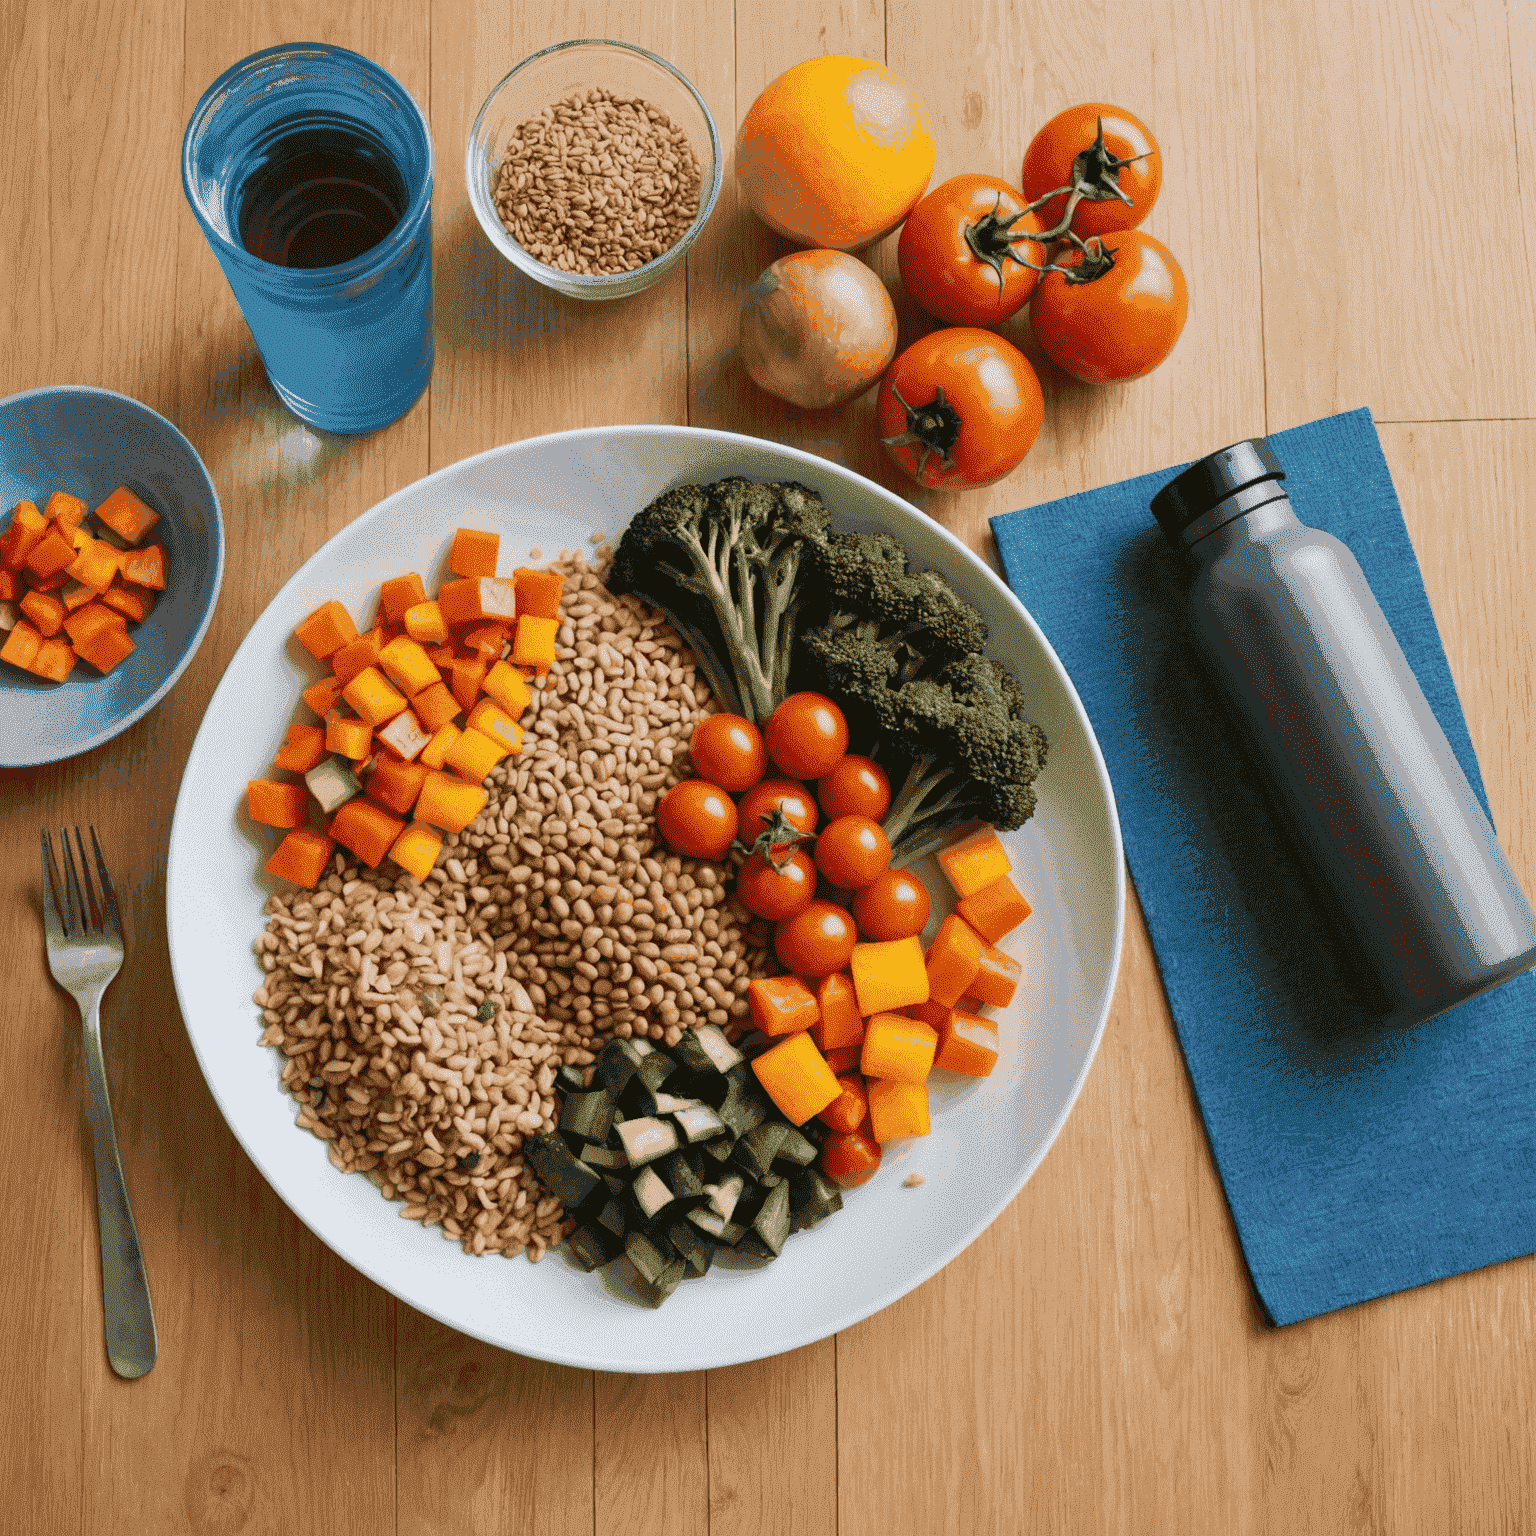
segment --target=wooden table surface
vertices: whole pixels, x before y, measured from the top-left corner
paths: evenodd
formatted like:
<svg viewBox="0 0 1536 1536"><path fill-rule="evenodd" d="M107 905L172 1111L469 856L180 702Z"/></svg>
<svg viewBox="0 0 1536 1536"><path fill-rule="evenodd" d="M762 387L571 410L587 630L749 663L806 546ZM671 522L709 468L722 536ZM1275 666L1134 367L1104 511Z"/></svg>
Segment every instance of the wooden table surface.
<svg viewBox="0 0 1536 1536"><path fill-rule="evenodd" d="M163 923L166 846L178 778L208 698L245 630L305 556L384 495L468 454L547 431L608 422L694 422L811 447L905 493L991 559L988 515L1171 464L1238 438L1366 404L1378 421L1504 839L1528 890L1536 889L1530 489L1536 464L1536 6L1491 0L1252 0L980 0L945 6L900 0L249 0L5 1L0 14L0 395L52 382L105 385L141 399L178 423L203 455L223 500L229 552L222 598L200 652L168 699L116 741L69 763L0 777L0 923L8 948L0 1059L16 1089L0 1122L10 1240L0 1247L0 1525L6 1532L441 1532L897 1536L989 1532L1527 1531L1536 1521L1532 1422L1536 1265L1524 1259L1277 1331L1260 1323L1134 897L1114 1007L1086 1089L1046 1161L1002 1218L938 1277L857 1328L779 1359L705 1374L628 1378L536 1364L456 1335L363 1280L297 1222L234 1143L199 1073L174 1001ZM1191 317L1171 361L1120 389L1083 388L1042 364L1047 424L1025 465L994 489L954 497L915 493L882 462L869 402L803 416L755 392L732 354L739 292L785 246L747 214L730 180L687 269L622 305L556 302L494 255L470 214L460 168L468 125L491 84L533 49L570 36L636 40L675 62L705 94L725 136L769 79L818 51L883 59L926 96L939 140L936 179L972 169L1014 177L1032 131L1063 105L1090 98L1125 104L1152 124L1167 157L1162 196L1147 225L1185 265ZM358 440L304 434L276 401L230 292L181 195L178 148L192 105L219 71L256 48L308 37L353 46L394 72L430 114L436 143L436 369L429 396L390 429ZM125 889L131 949L105 1010L110 1079L160 1325L160 1364L133 1385L113 1378L104 1359L96 1234L75 1010L47 976L36 913L38 825L95 821ZM926 328L897 292L905 341ZM870 257L895 282L894 240Z"/></svg>

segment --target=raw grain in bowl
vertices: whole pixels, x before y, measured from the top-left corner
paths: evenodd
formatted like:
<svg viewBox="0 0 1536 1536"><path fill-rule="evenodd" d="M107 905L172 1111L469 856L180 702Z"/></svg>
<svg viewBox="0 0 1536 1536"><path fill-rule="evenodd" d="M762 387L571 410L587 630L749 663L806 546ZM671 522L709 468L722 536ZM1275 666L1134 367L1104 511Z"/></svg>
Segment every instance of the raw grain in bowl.
<svg viewBox="0 0 1536 1536"><path fill-rule="evenodd" d="M365 1173L407 1218L438 1226L469 1253L542 1256L572 1225L521 1159L523 1139L554 1127L556 1066L588 1067L605 1039L639 1034L673 1045L687 1028L710 1021L736 1034L747 1028L747 983L768 965L727 900L725 877L714 863L678 857L656 844L652 810L662 793L686 775L688 740L714 703L683 640L634 598L615 598L600 584L606 549L594 564L567 552L556 565L566 579L557 663L533 691L523 751L492 771L487 809L466 832L446 837L442 856L424 884L385 865L371 871L341 851L318 889L269 898L267 926L254 945L267 978L255 994L266 1027L261 1039L285 1056L281 1082L301 1104L297 1124L326 1140L335 1167Z"/></svg>

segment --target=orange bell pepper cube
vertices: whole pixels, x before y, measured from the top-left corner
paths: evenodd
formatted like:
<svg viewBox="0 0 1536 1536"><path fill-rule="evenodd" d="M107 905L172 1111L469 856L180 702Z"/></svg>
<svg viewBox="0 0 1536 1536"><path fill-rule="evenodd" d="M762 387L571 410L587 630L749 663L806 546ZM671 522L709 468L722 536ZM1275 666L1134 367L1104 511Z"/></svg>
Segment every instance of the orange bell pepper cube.
<svg viewBox="0 0 1536 1536"><path fill-rule="evenodd" d="M490 667L483 680L483 691L504 709L514 721L519 719L532 702L532 693L523 674L506 661L500 660Z"/></svg>
<svg viewBox="0 0 1536 1536"><path fill-rule="evenodd" d="M131 545L138 545L147 533L160 521L159 515L125 486L119 486L96 509L96 518Z"/></svg>
<svg viewBox="0 0 1536 1536"><path fill-rule="evenodd" d="M99 629L84 642L77 640L74 645L75 653L105 675L135 651L136 645L127 635L125 626L114 622Z"/></svg>
<svg viewBox="0 0 1536 1536"><path fill-rule="evenodd" d="M847 973L835 972L821 978L816 996L820 1019L812 1027L812 1038L824 1053L848 1047L861 1048L864 1034L864 1021L858 1006L853 982Z"/></svg>
<svg viewBox="0 0 1536 1536"><path fill-rule="evenodd" d="M6 637L4 645L0 647L0 660L24 670L30 671L44 638L29 621L22 619L17 622Z"/></svg>
<svg viewBox="0 0 1536 1536"><path fill-rule="evenodd" d="M407 636L425 646L440 646L449 639L449 629L436 599L426 599L414 605L405 612L403 620Z"/></svg>
<svg viewBox="0 0 1536 1536"><path fill-rule="evenodd" d="M393 812L407 816L414 806L427 776L428 770L416 763L381 754L364 788L364 794Z"/></svg>
<svg viewBox="0 0 1536 1536"><path fill-rule="evenodd" d="M369 755L372 741L372 729L366 721L333 713L327 716L325 726L325 745L328 752L359 762Z"/></svg>
<svg viewBox="0 0 1536 1536"><path fill-rule="evenodd" d="M868 1098L865 1084L861 1076L847 1076L839 1074L838 1079L841 1092L838 1098L818 1115L819 1119L837 1132L848 1133L855 1131L861 1126L868 1112Z"/></svg>
<svg viewBox="0 0 1536 1536"><path fill-rule="evenodd" d="M327 755L324 727L298 723L288 726L284 742L273 758L273 768L283 771L306 773Z"/></svg>
<svg viewBox="0 0 1536 1536"><path fill-rule="evenodd" d="M143 622L153 609L157 594L152 590L116 579L101 596L101 601L110 608L122 614L127 619L137 623Z"/></svg>
<svg viewBox="0 0 1536 1536"><path fill-rule="evenodd" d="M328 660L343 646L356 639L358 632L347 610L335 599L323 604L299 623L295 628L295 637L319 660Z"/></svg>
<svg viewBox="0 0 1536 1536"><path fill-rule="evenodd" d="M939 1040L934 1066L978 1077L990 1075L999 1057L998 1027L995 1021L961 1009L950 1009L946 1022L938 1027Z"/></svg>
<svg viewBox="0 0 1536 1536"><path fill-rule="evenodd" d="M1031 907L1008 875L1004 875L970 895L957 900L955 911L985 940L993 944L1022 924L1032 912Z"/></svg>
<svg viewBox="0 0 1536 1536"><path fill-rule="evenodd" d="M871 1133L875 1140L883 1145L893 1140L930 1134L930 1118L926 1084L881 1080L867 1084Z"/></svg>
<svg viewBox="0 0 1536 1536"><path fill-rule="evenodd" d="M334 711L341 698L343 684L340 678L332 676L320 680L303 690L301 696L306 704L315 714L323 719Z"/></svg>
<svg viewBox="0 0 1536 1536"><path fill-rule="evenodd" d="M430 873L442 848L442 838L436 830L419 822L412 822L398 837L389 852L389 858L403 868L419 882L423 882Z"/></svg>
<svg viewBox="0 0 1536 1536"><path fill-rule="evenodd" d="M76 552L72 540L56 525L49 524L42 536L30 548L23 563L26 570L40 578L46 578L57 572L69 569L76 560ZM112 559L112 569L104 583L86 582L100 589L110 583L111 575L116 573L115 552Z"/></svg>
<svg viewBox="0 0 1536 1536"><path fill-rule="evenodd" d="M461 733L459 728L450 721L439 727L426 746L422 749L417 758L418 763L425 767L439 770L443 768L447 752Z"/></svg>
<svg viewBox="0 0 1536 1536"><path fill-rule="evenodd" d="M824 1052L825 1059L835 1075L840 1078L858 1072L862 1049L862 1035L860 1045L827 1049ZM864 1021L860 1020L861 1028ZM812 1034L814 1040L815 1030Z"/></svg>
<svg viewBox="0 0 1536 1536"><path fill-rule="evenodd" d="M366 668L378 666L380 655L385 643L382 626L376 625L339 648L330 659L334 674L341 682L344 687Z"/></svg>
<svg viewBox="0 0 1536 1536"><path fill-rule="evenodd" d="M120 564L123 578L137 585L160 591L165 589L167 577L167 563L164 547L157 543L140 549L132 549L122 553Z"/></svg>
<svg viewBox="0 0 1536 1536"><path fill-rule="evenodd" d="M61 491L53 491L43 509L43 517L72 529L80 527L88 511L87 503L80 498Z"/></svg>
<svg viewBox="0 0 1536 1536"><path fill-rule="evenodd" d="M468 727L489 736L509 754L521 754L524 734L521 728L493 698L485 697L478 701L468 718Z"/></svg>
<svg viewBox="0 0 1536 1536"><path fill-rule="evenodd" d="M335 849L335 843L331 838L309 827L299 827L287 833L265 866L266 872L305 888L314 889L324 876Z"/></svg>
<svg viewBox="0 0 1536 1536"><path fill-rule="evenodd" d="M861 1058L861 1069L866 1077L911 1083L924 1083L934 1062L939 1034L932 1026L900 1014L886 1013L877 1015L867 1022Z"/></svg>
<svg viewBox="0 0 1536 1536"><path fill-rule="evenodd" d="M427 601L424 584L419 574L412 572L395 578L387 579L381 585L379 611L385 623L393 625L406 624L408 634L409 627L406 621L410 609Z"/></svg>
<svg viewBox="0 0 1536 1536"><path fill-rule="evenodd" d="M521 615L554 619L558 618L564 590L564 581L560 574L552 571L519 567L514 570L513 577L517 613Z"/></svg>
<svg viewBox="0 0 1536 1536"><path fill-rule="evenodd" d="M409 701L396 691L377 668L371 666L363 669L343 687L342 697L370 727L377 728L405 710Z"/></svg>
<svg viewBox="0 0 1536 1536"><path fill-rule="evenodd" d="M748 990L749 1009L754 1024L767 1037L781 1037L812 1028L819 1021L820 1013L815 996L799 977L786 975L751 980Z"/></svg>
<svg viewBox="0 0 1536 1536"><path fill-rule="evenodd" d="M53 594L30 590L22 597L19 607L44 638L56 635L62 627L68 612L62 600Z"/></svg>
<svg viewBox="0 0 1536 1536"><path fill-rule="evenodd" d="M454 698L465 712L471 709L478 698L488 670L483 658L459 657L454 660L451 668L450 687Z"/></svg>
<svg viewBox="0 0 1536 1536"><path fill-rule="evenodd" d="M56 637L42 639L30 669L36 675L53 682L64 682L78 660L76 654L67 641Z"/></svg>
<svg viewBox="0 0 1536 1536"><path fill-rule="evenodd" d="M449 833L463 832L482 814L489 797L482 785L468 783L446 772L430 771L415 805L416 818Z"/></svg>
<svg viewBox="0 0 1536 1536"><path fill-rule="evenodd" d="M512 632L510 625L499 623L488 623L469 629L462 637L461 644L465 651L479 656L489 664L499 660L506 648Z"/></svg>
<svg viewBox="0 0 1536 1536"><path fill-rule="evenodd" d="M495 577L499 551L499 534L460 528L455 533L449 554L449 569L459 577Z"/></svg>
<svg viewBox="0 0 1536 1536"><path fill-rule="evenodd" d="M405 822L368 799L360 797L348 801L338 809L331 821L329 833L334 840L351 851L370 868L376 868L405 828Z"/></svg>
<svg viewBox="0 0 1536 1536"><path fill-rule="evenodd" d="M860 1014L865 1016L894 1011L929 1000L930 987L921 942L915 935L903 939L855 944L850 960L850 969Z"/></svg>
<svg viewBox="0 0 1536 1536"><path fill-rule="evenodd" d="M478 730L472 728L462 731L445 753L444 766L460 775L471 784L480 785L505 754L504 749L491 737Z"/></svg>
<svg viewBox="0 0 1536 1536"><path fill-rule="evenodd" d="M511 661L517 665L533 667L541 675L549 670L556 657L556 641L560 620L524 615L518 619L514 633Z"/></svg>
<svg viewBox="0 0 1536 1536"><path fill-rule="evenodd" d="M945 918L928 950L926 961L930 1000L953 1006L970 988L981 963L983 941L961 918L952 913Z"/></svg>
<svg viewBox="0 0 1536 1536"><path fill-rule="evenodd" d="M958 898L969 897L1011 871L1011 862L995 830L989 826L938 852L936 857Z"/></svg>
<svg viewBox="0 0 1536 1536"><path fill-rule="evenodd" d="M0 564L12 571L19 571L25 563L28 555L49 529L49 522L31 501L23 500L18 503L4 535L0 537Z"/></svg>
<svg viewBox="0 0 1536 1536"><path fill-rule="evenodd" d="M307 823L308 791L305 785L285 782L253 780L248 782L248 809L252 820L262 824L284 829L292 829Z"/></svg>
<svg viewBox="0 0 1536 1536"><path fill-rule="evenodd" d="M980 965L977 974L967 989L968 994L981 1003L1005 1008L1013 999L1022 971L1021 963L983 940Z"/></svg>
<svg viewBox="0 0 1536 1536"><path fill-rule="evenodd" d="M442 615L449 625L455 627L492 620L511 621L515 615L515 600L512 581L491 577L475 577L442 583L437 598Z"/></svg>
<svg viewBox="0 0 1536 1536"><path fill-rule="evenodd" d="M428 734L434 734L460 713L460 706L445 683L440 680L413 696L410 705Z"/></svg>
<svg viewBox="0 0 1536 1536"><path fill-rule="evenodd" d="M752 1070L773 1102L793 1125L803 1125L838 1098L842 1090L837 1079L806 1030L802 1030L784 1038L752 1061Z"/></svg>

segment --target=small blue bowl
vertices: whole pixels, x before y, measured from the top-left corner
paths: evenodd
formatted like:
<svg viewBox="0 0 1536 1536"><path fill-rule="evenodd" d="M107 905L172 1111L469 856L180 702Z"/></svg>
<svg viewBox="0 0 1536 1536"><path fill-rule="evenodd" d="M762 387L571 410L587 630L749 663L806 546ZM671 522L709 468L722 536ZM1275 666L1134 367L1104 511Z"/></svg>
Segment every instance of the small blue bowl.
<svg viewBox="0 0 1536 1536"><path fill-rule="evenodd" d="M162 517L148 541L164 543L167 555L167 585L146 621L129 627L136 651L105 676L80 661L63 684L49 683L9 665L0 665L0 767L29 767L69 758L106 742L142 717L165 695L193 657L211 620L223 577L224 535L218 496L206 468L187 438L165 418L141 403L111 390L82 386L58 386L26 391L0 401L0 524L8 524L16 503L26 498L41 507L55 489L79 496L93 511L117 485L126 485Z"/></svg>

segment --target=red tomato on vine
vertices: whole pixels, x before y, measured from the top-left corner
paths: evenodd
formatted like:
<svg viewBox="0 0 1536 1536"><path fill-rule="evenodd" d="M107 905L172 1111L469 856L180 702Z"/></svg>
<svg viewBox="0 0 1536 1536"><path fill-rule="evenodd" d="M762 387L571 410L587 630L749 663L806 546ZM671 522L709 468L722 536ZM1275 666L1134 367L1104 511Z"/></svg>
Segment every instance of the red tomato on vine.
<svg viewBox="0 0 1536 1536"><path fill-rule="evenodd" d="M1136 227L1148 216L1160 190L1163 161L1156 141L1145 124L1131 113L1101 102L1075 105L1056 115L1038 132L1026 151L1020 176L1025 203L1035 203L1058 188L1062 193L1040 206L1041 229L1057 229L1066 211L1072 188L1083 189L1073 207L1070 228L1082 238Z"/></svg>

